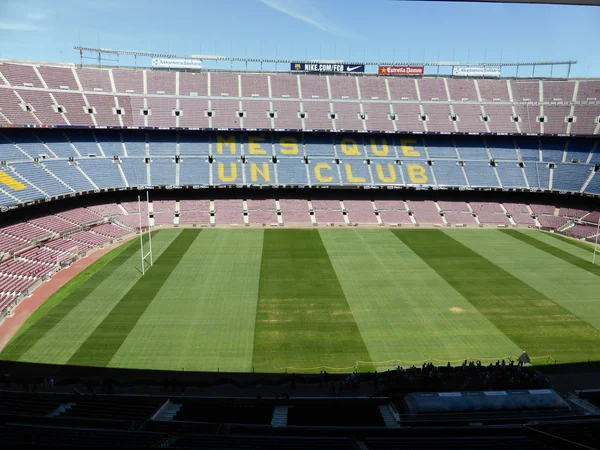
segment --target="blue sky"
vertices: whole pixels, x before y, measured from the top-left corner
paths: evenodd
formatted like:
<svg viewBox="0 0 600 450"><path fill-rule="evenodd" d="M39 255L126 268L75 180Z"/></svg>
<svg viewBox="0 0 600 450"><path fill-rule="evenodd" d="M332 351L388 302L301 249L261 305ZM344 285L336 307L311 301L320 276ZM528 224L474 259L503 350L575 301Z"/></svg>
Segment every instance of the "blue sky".
<svg viewBox="0 0 600 450"><path fill-rule="evenodd" d="M0 0L0 58L45 61L79 62L79 54L71 48L81 42L83 46L172 53L180 55L211 54L260 58L360 60L379 61L457 61L464 62L578 60L570 75L600 77L600 7L545 5L501 4L380 0L93 0ZM566 68L555 68L554 76L566 76ZM537 68L536 75L549 75L549 69ZM133 65L133 59L122 58L121 65ZM522 69L521 74L531 76L531 69ZM219 68L230 68L229 64L220 63ZM140 60L137 64L148 65L149 61ZM509 69L503 75L515 75Z"/></svg>

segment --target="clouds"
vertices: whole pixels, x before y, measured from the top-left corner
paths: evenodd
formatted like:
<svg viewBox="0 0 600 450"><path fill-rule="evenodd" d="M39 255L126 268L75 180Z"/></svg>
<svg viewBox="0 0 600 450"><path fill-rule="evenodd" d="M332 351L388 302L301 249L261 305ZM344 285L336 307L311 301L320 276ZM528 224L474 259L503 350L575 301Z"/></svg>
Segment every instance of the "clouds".
<svg viewBox="0 0 600 450"><path fill-rule="evenodd" d="M271 8L335 36L358 40L364 39L355 33L351 28L347 28L339 24L335 23L330 19L325 16L319 7L319 3L315 0L305 0L301 2L294 0L257 0Z"/></svg>
<svg viewBox="0 0 600 450"><path fill-rule="evenodd" d="M24 1L20 2L5 2L0 9L0 16L3 18L0 21L0 31L25 32L39 32L45 29L42 24L46 18L47 14L42 3L38 3L34 1Z"/></svg>
<svg viewBox="0 0 600 450"><path fill-rule="evenodd" d="M42 31L44 28L32 22L20 21L0 21L0 31L5 31L22 32L29 31L27 32L38 31Z"/></svg>

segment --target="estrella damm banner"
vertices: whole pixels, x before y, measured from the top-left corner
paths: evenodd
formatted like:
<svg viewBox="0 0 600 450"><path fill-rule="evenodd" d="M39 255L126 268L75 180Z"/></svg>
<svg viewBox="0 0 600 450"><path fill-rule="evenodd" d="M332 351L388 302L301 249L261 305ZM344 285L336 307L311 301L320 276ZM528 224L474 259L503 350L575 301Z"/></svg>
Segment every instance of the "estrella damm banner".
<svg viewBox="0 0 600 450"><path fill-rule="evenodd" d="M424 75L424 66L409 66L405 65L403 66L379 66L378 74L382 75L405 76L419 76Z"/></svg>

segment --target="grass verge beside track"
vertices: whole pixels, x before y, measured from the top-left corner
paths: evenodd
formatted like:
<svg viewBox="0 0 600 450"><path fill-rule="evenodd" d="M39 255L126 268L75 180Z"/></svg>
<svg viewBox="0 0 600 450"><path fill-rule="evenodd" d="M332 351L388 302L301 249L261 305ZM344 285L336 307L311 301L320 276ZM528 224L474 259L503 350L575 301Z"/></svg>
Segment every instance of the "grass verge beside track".
<svg viewBox="0 0 600 450"><path fill-rule="evenodd" d="M53 328L91 292L121 266L139 249L131 241L109 253L93 264L69 283L65 285L36 311L2 351L1 358L7 360L18 360L37 342L41 340Z"/></svg>

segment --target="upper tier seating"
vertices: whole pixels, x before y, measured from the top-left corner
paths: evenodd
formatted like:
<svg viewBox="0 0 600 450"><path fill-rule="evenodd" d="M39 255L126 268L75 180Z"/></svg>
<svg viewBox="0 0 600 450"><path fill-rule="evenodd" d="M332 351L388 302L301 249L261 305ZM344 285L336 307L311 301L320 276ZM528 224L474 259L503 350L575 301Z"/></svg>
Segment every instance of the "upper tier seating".
<svg viewBox="0 0 600 450"><path fill-rule="evenodd" d="M159 72L147 69L105 68L81 68L70 65L22 64L0 62L0 72L9 84L0 85L0 121L15 125L57 125L166 127L312 129L413 131L481 132L568 134L597 134L600 110L597 80L564 81L517 79L477 80L458 78L354 76L272 73L221 72L193 73ZM544 105L544 123L538 123L540 104ZM421 109L426 113L425 120L420 119ZM332 122L328 113L337 113Z"/></svg>

